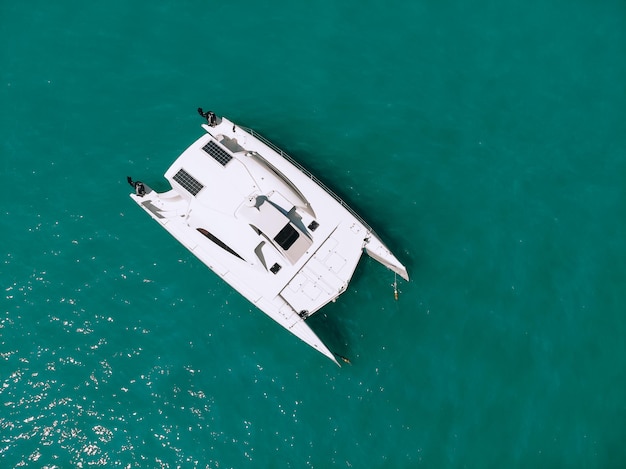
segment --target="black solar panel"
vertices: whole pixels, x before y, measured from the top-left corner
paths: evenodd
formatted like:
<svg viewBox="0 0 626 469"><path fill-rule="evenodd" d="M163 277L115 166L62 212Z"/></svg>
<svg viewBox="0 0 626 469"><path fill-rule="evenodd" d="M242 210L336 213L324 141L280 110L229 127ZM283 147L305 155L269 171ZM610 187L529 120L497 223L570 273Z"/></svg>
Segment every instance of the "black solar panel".
<svg viewBox="0 0 626 469"><path fill-rule="evenodd" d="M232 156L223 149L217 145L214 141L209 141L203 148L203 150L217 161L224 166L232 159Z"/></svg>
<svg viewBox="0 0 626 469"><path fill-rule="evenodd" d="M191 194L194 196L200 192L204 186L183 169L182 168L173 176L173 180L180 184L184 188Z"/></svg>

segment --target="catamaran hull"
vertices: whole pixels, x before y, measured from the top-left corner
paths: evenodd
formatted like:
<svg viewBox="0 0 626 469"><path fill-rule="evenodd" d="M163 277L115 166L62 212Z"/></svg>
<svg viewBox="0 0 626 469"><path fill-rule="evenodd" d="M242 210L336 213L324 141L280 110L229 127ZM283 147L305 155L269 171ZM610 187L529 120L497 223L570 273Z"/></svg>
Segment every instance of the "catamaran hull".
<svg viewBox="0 0 626 469"><path fill-rule="evenodd" d="M363 251L408 281L408 272L369 226L341 200L312 175L280 150L251 130L236 125L224 118L219 119L212 115L203 127L207 132L179 156L165 174L172 187L168 192L158 193L142 183L128 180L136 188L131 198L158 223L214 272L262 311L310 346L338 364L335 356L306 323L306 319L345 291Z"/></svg>

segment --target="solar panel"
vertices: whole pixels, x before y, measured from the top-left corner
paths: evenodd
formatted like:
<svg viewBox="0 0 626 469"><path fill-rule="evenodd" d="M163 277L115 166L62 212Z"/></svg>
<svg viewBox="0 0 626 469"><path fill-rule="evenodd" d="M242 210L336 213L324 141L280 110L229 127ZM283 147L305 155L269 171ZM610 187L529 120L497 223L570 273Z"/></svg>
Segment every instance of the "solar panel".
<svg viewBox="0 0 626 469"><path fill-rule="evenodd" d="M217 145L214 141L209 141L202 149L217 161L224 166L232 159L232 156L223 149Z"/></svg>
<svg viewBox="0 0 626 469"><path fill-rule="evenodd" d="M183 169L182 168L173 176L173 180L178 183L191 194L194 196L200 192L204 186L198 181Z"/></svg>

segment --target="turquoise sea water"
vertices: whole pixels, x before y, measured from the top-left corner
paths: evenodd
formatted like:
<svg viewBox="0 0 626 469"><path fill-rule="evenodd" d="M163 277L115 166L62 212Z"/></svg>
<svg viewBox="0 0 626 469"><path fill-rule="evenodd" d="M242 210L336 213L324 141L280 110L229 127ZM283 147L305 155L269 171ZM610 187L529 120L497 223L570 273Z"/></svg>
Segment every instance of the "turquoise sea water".
<svg viewBox="0 0 626 469"><path fill-rule="evenodd" d="M385 1L251 2L168 1L50 2L0 2L0 283L0 467L8 467L391 467L566 467L617 468L626 466L626 6L623 1ZM205 107L261 132L309 168L366 218L410 270L411 283L401 282L399 302L393 301L392 274L368 258L361 263L347 293L310 321L332 348L353 361L340 369L283 330L230 289L131 202L127 174L164 189L163 173L177 155L202 133L196 107Z"/></svg>

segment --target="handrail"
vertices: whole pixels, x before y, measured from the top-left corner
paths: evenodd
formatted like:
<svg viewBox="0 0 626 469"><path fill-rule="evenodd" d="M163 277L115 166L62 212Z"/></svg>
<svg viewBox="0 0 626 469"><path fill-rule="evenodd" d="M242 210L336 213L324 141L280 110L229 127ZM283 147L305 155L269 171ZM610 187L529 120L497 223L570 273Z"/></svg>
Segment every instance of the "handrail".
<svg viewBox="0 0 626 469"><path fill-rule="evenodd" d="M377 237L378 237L372 228L351 207L308 170L269 140L250 128L242 126L238 126L271 148L296 167L318 185L323 189L345 208L372 234Z"/></svg>

